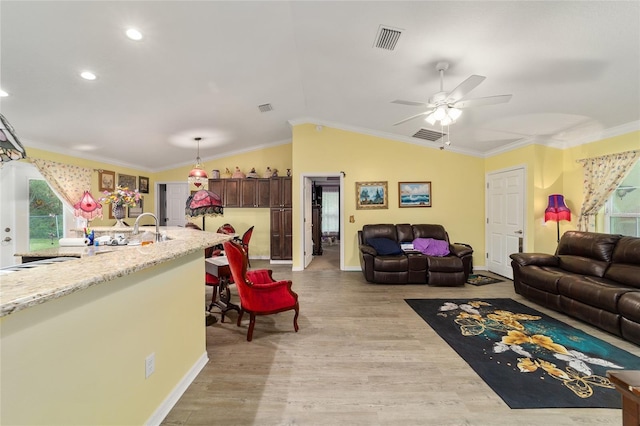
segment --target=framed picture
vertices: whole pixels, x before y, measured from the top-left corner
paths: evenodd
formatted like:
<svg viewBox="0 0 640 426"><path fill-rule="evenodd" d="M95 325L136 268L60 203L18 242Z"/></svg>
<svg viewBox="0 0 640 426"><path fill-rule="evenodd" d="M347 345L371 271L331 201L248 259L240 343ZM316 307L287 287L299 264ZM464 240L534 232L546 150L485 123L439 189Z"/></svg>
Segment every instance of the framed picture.
<svg viewBox="0 0 640 426"><path fill-rule="evenodd" d="M148 194L149 192L149 178L147 177L139 176L139 184L138 188L140 193Z"/></svg>
<svg viewBox="0 0 640 426"><path fill-rule="evenodd" d="M134 191L132 190L138 189L136 185L137 181L136 176L122 174L118 174L118 184L119 186L128 188L128 189Z"/></svg>
<svg viewBox="0 0 640 426"><path fill-rule="evenodd" d="M356 182L356 209L388 209L388 192L387 181L383 182Z"/></svg>
<svg viewBox="0 0 640 426"><path fill-rule="evenodd" d="M140 198L135 207L129 207L128 210L128 217L132 218L136 218L142 214L143 212L143 198Z"/></svg>
<svg viewBox="0 0 640 426"><path fill-rule="evenodd" d="M399 203L399 207L432 207L431 182L398 182Z"/></svg>
<svg viewBox="0 0 640 426"><path fill-rule="evenodd" d="M99 170L99 192L109 191L113 191L115 188L115 172L106 170Z"/></svg>

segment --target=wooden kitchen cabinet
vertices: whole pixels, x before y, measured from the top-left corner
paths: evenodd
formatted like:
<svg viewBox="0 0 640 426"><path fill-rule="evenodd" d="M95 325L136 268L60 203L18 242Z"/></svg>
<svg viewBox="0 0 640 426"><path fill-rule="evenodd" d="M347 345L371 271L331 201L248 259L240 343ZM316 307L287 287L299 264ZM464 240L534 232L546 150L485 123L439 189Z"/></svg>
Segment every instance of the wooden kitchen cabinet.
<svg viewBox="0 0 640 426"><path fill-rule="evenodd" d="M263 207L270 207L270 179L242 179L240 187L240 207L254 207L258 208Z"/></svg>
<svg viewBox="0 0 640 426"><path fill-rule="evenodd" d="M290 208L292 205L292 181L291 177L278 177L270 179L270 204L272 208L278 207L283 208Z"/></svg>
<svg viewBox="0 0 640 426"><path fill-rule="evenodd" d="M255 179L251 178L245 179L234 179L209 179L209 190L219 195L222 200L223 206L227 208L241 208L270 207L270 179Z"/></svg>
<svg viewBox="0 0 640 426"><path fill-rule="evenodd" d="M271 208L270 212L271 220L271 231L270 256L272 260L292 260L292 208Z"/></svg>

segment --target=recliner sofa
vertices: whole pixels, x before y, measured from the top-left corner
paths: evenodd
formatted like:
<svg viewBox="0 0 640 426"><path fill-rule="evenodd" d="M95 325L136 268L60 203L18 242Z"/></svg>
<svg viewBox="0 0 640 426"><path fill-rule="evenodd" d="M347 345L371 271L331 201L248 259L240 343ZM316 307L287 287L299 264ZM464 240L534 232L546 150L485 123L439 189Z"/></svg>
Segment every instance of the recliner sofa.
<svg viewBox="0 0 640 426"><path fill-rule="evenodd" d="M630 341L640 345L640 238L617 235L575 231L568 231L562 237L554 255L538 253L518 253L511 254L515 292L541 305L567 314Z"/></svg>
<svg viewBox="0 0 640 426"><path fill-rule="evenodd" d="M473 250L469 245L451 244L447 233L442 225L430 224L371 224L364 225L362 230L358 231L358 236L360 247L360 260L362 271L366 280L371 283L394 284L426 284L438 286L451 286L464 285L472 269L472 258ZM434 256L426 255L416 251L402 252L387 255L379 253L373 246L368 243L371 239L388 239L396 244L413 242L416 238L431 239L444 243L450 253L445 256Z"/></svg>

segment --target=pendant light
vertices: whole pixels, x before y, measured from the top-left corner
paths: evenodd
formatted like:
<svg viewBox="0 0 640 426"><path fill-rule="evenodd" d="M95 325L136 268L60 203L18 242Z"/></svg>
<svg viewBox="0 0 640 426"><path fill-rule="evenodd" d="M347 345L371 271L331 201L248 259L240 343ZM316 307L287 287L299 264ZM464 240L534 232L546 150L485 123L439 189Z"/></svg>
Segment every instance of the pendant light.
<svg viewBox="0 0 640 426"><path fill-rule="evenodd" d="M102 217L102 205L95 200L92 196L89 191L85 191L82 197L74 206L74 215L77 217L81 217L90 220L94 219L96 217Z"/></svg>
<svg viewBox="0 0 640 426"><path fill-rule="evenodd" d="M196 163L193 169L189 172L188 181L189 183L194 185L199 188L208 180L208 176L205 170L201 166L201 161L199 153L199 144L202 138L201 137L197 137L193 139L197 142L197 154Z"/></svg>

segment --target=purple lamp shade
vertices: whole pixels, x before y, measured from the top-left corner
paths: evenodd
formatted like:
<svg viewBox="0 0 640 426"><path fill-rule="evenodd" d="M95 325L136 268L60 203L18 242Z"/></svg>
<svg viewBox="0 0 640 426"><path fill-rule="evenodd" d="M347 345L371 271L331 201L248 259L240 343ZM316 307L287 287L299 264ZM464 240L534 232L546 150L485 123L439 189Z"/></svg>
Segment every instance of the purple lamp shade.
<svg viewBox="0 0 640 426"><path fill-rule="evenodd" d="M91 220L97 217L102 217L102 208L101 204L96 201L92 196L89 191L85 191L80 201L77 202L74 206L74 213L76 217L82 217L86 219Z"/></svg>
<svg viewBox="0 0 640 426"><path fill-rule="evenodd" d="M558 222L564 220L571 221L571 213L570 209L566 206L563 195L558 194L549 195L547 208L545 210L545 222L550 221L554 221Z"/></svg>

